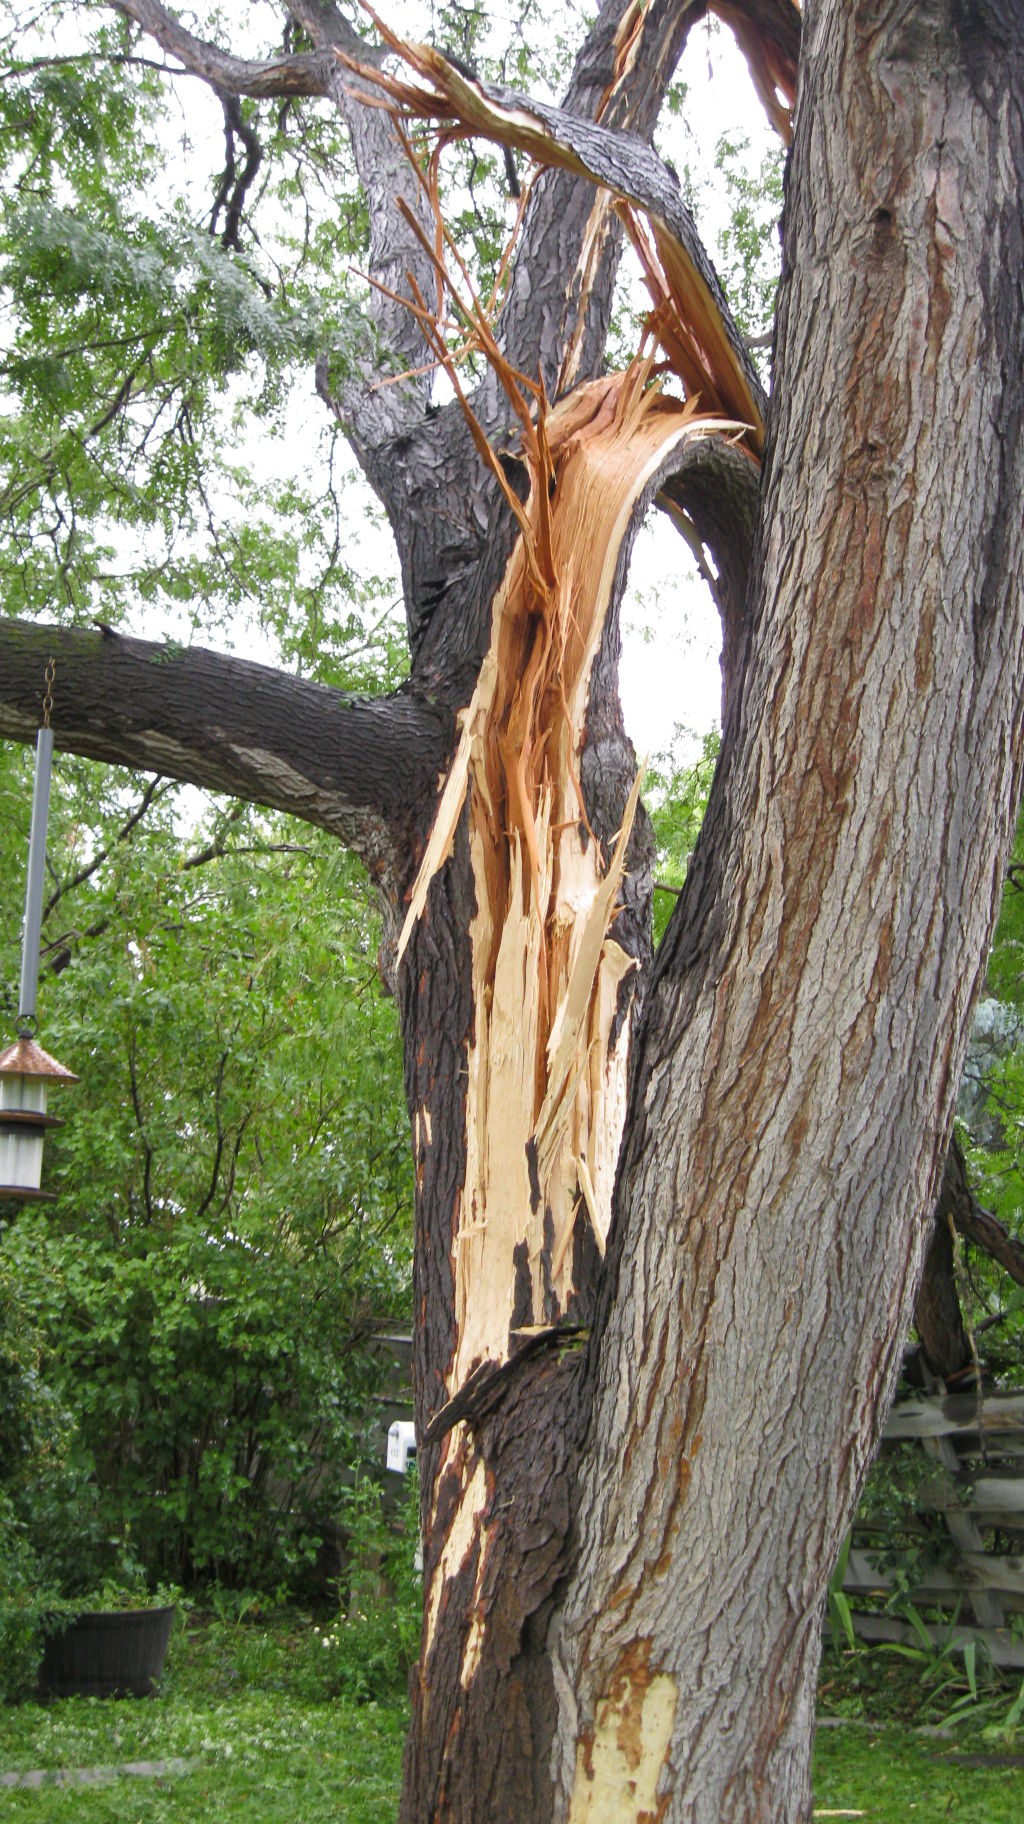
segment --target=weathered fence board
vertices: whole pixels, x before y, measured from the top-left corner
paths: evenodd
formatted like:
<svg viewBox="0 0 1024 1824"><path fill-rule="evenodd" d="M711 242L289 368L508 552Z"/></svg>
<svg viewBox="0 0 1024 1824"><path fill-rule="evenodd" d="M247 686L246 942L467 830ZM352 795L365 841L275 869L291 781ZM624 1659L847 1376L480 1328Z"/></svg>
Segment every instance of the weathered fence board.
<svg viewBox="0 0 1024 1824"><path fill-rule="evenodd" d="M992 1533L1024 1535L1024 1474L992 1473L992 1467L1024 1468L1024 1392L988 1393L979 1401L975 1392L948 1394L939 1382L934 1392L908 1399L894 1407L883 1434L883 1446L916 1445L945 1471L945 1487L939 1480L922 1489L916 1500L920 1514L941 1517L948 1544L938 1563L923 1558L919 1572L910 1572L912 1598L916 1606L957 1612L956 1640L981 1642L997 1665L1024 1668L1024 1632L1004 1626L1008 1616L1024 1614L1024 1553L995 1549ZM886 1533L879 1529L877 1553L855 1522L855 1546L850 1550L843 1587L850 1601L890 1597L898 1586L895 1575L885 1569ZM855 1630L863 1639L915 1644L914 1629L897 1615L862 1613L853 1607ZM964 1605L967 1617L961 1624L959 1605Z"/></svg>
<svg viewBox="0 0 1024 1824"><path fill-rule="evenodd" d="M999 1437L1003 1448L1015 1438L1024 1452L1024 1392L987 1394L979 1405L974 1392L911 1399L901 1402L892 1409L884 1433L885 1442L944 1437L959 1439Z"/></svg>
<svg viewBox="0 0 1024 1824"><path fill-rule="evenodd" d="M985 1648L994 1664L1004 1669L1024 1669L1024 1639L1006 1629L986 1629L957 1624L952 1631L951 1645L958 1650L972 1642ZM866 1641L878 1643L889 1642L915 1647L921 1645L911 1625L889 1616L855 1613L854 1618L857 1634ZM947 1633L941 1635L941 1644L946 1645Z"/></svg>
<svg viewBox="0 0 1024 1824"><path fill-rule="evenodd" d="M951 1606L960 1597L986 1591L1007 1598L1007 1605L1024 1611L1024 1557L973 1551L963 1553L954 1563L928 1566L914 1582L915 1599ZM892 1572L879 1568L871 1551L855 1547L850 1552L843 1586L847 1593L888 1597L897 1584Z"/></svg>

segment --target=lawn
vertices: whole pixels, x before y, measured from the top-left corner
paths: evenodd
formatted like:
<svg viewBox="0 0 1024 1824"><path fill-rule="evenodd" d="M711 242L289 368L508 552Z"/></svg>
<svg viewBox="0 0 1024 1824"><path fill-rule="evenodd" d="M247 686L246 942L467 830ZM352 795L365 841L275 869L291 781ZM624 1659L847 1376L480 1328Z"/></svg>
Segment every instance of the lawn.
<svg viewBox="0 0 1024 1824"><path fill-rule="evenodd" d="M0 1789L0 1813L26 1824L156 1824L200 1818L206 1824L384 1824L396 1811L406 1707L401 1699L364 1703L338 1693L335 1647L302 1616L248 1617L238 1622L195 1616L173 1643L162 1694L154 1701L74 1700L0 1708L0 1771L104 1769L97 1783ZM1024 1815L1024 1771L1014 1741L983 1737L981 1724L998 1712L999 1701L965 1717L954 1735L923 1734L906 1722L906 1707L921 1688L909 1669L864 1659L852 1668L825 1663L822 1704L842 1714L819 1728L815 1757L815 1805L821 1815L859 1815L874 1824L959 1817L973 1824L1017 1824ZM137 1761L178 1763L157 1777L115 1771Z"/></svg>
<svg viewBox="0 0 1024 1824"><path fill-rule="evenodd" d="M307 1620L291 1617L227 1623L210 1619L194 1623L172 1643L163 1690L156 1700L76 1700L0 1708L0 1773L41 1769L113 1769L131 1762L187 1762L190 1770L157 1777L123 1775L94 1784L0 1790L0 1812L25 1824L163 1824L163 1820L201 1820L211 1824L323 1824L334 1818L349 1824L382 1824L396 1809L406 1711L404 1702L364 1703L330 1694L335 1678L331 1650Z"/></svg>
<svg viewBox="0 0 1024 1824"><path fill-rule="evenodd" d="M901 1725L867 1726L850 1721L838 1727L819 1727L815 1745L814 1780L816 1814L854 1813L872 1824L904 1824L916 1817L928 1824L947 1817L963 1819L963 1824L1019 1824L1024 1815L1024 1766L1006 1768L1006 1759L1022 1759L977 1743L921 1736ZM979 1766L965 1765L961 1757L969 1754L993 1764Z"/></svg>

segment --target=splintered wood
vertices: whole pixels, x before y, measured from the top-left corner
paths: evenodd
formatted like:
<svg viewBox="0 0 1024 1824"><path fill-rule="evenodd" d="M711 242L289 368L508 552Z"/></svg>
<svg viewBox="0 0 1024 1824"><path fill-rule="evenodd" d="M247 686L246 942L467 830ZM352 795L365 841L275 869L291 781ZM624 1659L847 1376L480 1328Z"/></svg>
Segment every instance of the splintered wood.
<svg viewBox="0 0 1024 1824"><path fill-rule="evenodd" d="M639 256L654 307L650 326L690 396L699 397L704 410L739 420L753 452L761 454L764 430L757 382L719 286L699 246L675 179L669 180L665 166L641 140L607 132L599 125L462 74L432 47L403 40L362 0L363 7L388 45L418 80L371 69L339 51L339 60L379 94L398 124L428 118L441 123L437 144L473 134L526 153L542 168L566 170L591 179L597 190L589 237L595 248L610 210L620 216ZM606 106L639 50L648 9L641 6L624 18L617 55L617 75L602 101ZM780 57L769 65L780 85L790 80ZM769 66L757 65L755 79L769 81ZM751 58L759 40L754 32L744 46ZM773 1L797 18L791 0ZM777 99L772 103L780 120L789 113ZM736 10L745 15L743 0L732 0ZM438 221L438 251L445 232ZM589 275L581 271L576 278L585 285Z"/></svg>
<svg viewBox="0 0 1024 1824"><path fill-rule="evenodd" d="M472 287L441 218L436 150L416 166L437 228L433 240L408 208L405 219L435 267L438 305L430 309L413 281L409 305L438 364L446 368L475 441L521 530L492 608L491 636L409 904L397 954L401 959L465 813L477 907L470 929L475 1019L468 1050L465 1119L466 1170L453 1229L457 1340L447 1382L453 1397L480 1363L506 1360L514 1332L550 1324L566 1313L574 1288L575 1244L586 1224L603 1253L625 1111L631 999L619 990L634 961L615 940L615 910L643 774L634 781L618 835L607 858L589 826L579 778L591 673L613 594L620 552L637 500L685 440L717 434L744 439L755 461L763 429L743 363L721 326L706 281L661 217L645 205L646 232L623 189L598 191L599 208L618 207L642 257L655 305L648 332L668 358L660 371L643 351L625 372L583 385L552 407L542 385L510 367L493 336L490 309L461 295L448 267L449 255L460 269L462 291ZM350 64L394 112L397 128L418 112L445 118L442 140L470 128L525 147L543 162L583 169L603 183L602 154L567 146L559 135L560 117L517 111L462 78L436 53L398 41L381 26L384 37L431 89ZM520 455L530 479L525 503L514 493L467 400L444 332L457 324L462 347L482 352L503 386L520 426ZM659 383L665 367L683 381L687 400L667 396Z"/></svg>
<svg viewBox="0 0 1024 1824"><path fill-rule="evenodd" d="M580 389L564 404L544 414L529 456L532 486L523 514L526 523L493 606L492 634L402 931L400 954L425 906L430 879L448 856L466 800L477 909L471 928L476 1025L467 1061L467 1170L456 1229L457 1350L448 1389L455 1392L477 1362L506 1356L514 1311L521 1323L551 1321L564 1311L573 1288L573 1238L584 1220L603 1250L624 1113L630 1019L619 1017L619 984L634 964L614 939L614 909L641 782L637 776L613 852L606 862L586 825L577 777L591 671L611 597L619 551L634 502L680 441L708 433L709 424L690 407L647 386L648 366L640 362L628 371Z"/></svg>

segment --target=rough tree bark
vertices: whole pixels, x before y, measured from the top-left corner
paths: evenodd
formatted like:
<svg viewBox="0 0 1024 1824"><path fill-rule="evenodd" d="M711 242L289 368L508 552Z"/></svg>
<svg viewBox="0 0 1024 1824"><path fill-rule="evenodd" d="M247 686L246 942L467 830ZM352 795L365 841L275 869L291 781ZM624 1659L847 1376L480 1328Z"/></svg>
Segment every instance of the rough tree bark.
<svg viewBox="0 0 1024 1824"><path fill-rule="evenodd" d="M366 856L407 927L397 979L416 1163L416 1371L425 1546L425 1624L401 1810L408 1824L673 1820L785 1824L810 1817L809 1763L823 1593L892 1393L1020 789L1022 680L1024 22L1014 0L808 0L803 21L773 390L764 443L760 394L672 180L643 145L702 0L607 1L579 59L564 111L529 107L422 56L391 90L393 103L527 148L547 166L533 194L486 381L468 405L428 414L423 383L331 399L391 517L402 558L414 675L399 700L343 712L321 692L302 699L311 722L289 748L287 698L266 725L234 675L228 717L211 671L177 724L144 651L53 631L0 630L0 731L23 739L36 711L32 666L52 648L59 660L57 743L215 783L317 816ZM655 493L715 552L726 633L722 753L696 858L666 939L649 971L649 850L616 693L617 613L633 532ZM365 105L382 73L328 0L295 0L313 53L257 67L191 37L156 0L122 5L194 73L236 93L326 95L344 110L374 208L378 276L412 269L423 297L434 284L431 202L403 168L384 113ZM604 378L603 352L623 223L641 249L658 307L657 334L683 384L749 425L741 448L651 395L648 370ZM788 137L801 14L790 0L720 0L772 116ZM414 320L385 298L379 333L408 357ZM134 665L130 718L102 676L106 663ZM397 229L383 193L405 198ZM183 682L207 662L180 655Z"/></svg>

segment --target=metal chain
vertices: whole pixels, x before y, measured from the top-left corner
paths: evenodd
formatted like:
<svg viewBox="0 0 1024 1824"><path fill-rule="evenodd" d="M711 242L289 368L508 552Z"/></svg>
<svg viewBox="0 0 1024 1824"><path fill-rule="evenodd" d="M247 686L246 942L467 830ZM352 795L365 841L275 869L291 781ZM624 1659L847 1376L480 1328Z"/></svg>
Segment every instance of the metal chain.
<svg viewBox="0 0 1024 1824"><path fill-rule="evenodd" d="M53 688L55 672L55 659L52 655L48 661L45 673L46 690L43 701L43 726L47 728L50 726L50 718L53 707Z"/></svg>

